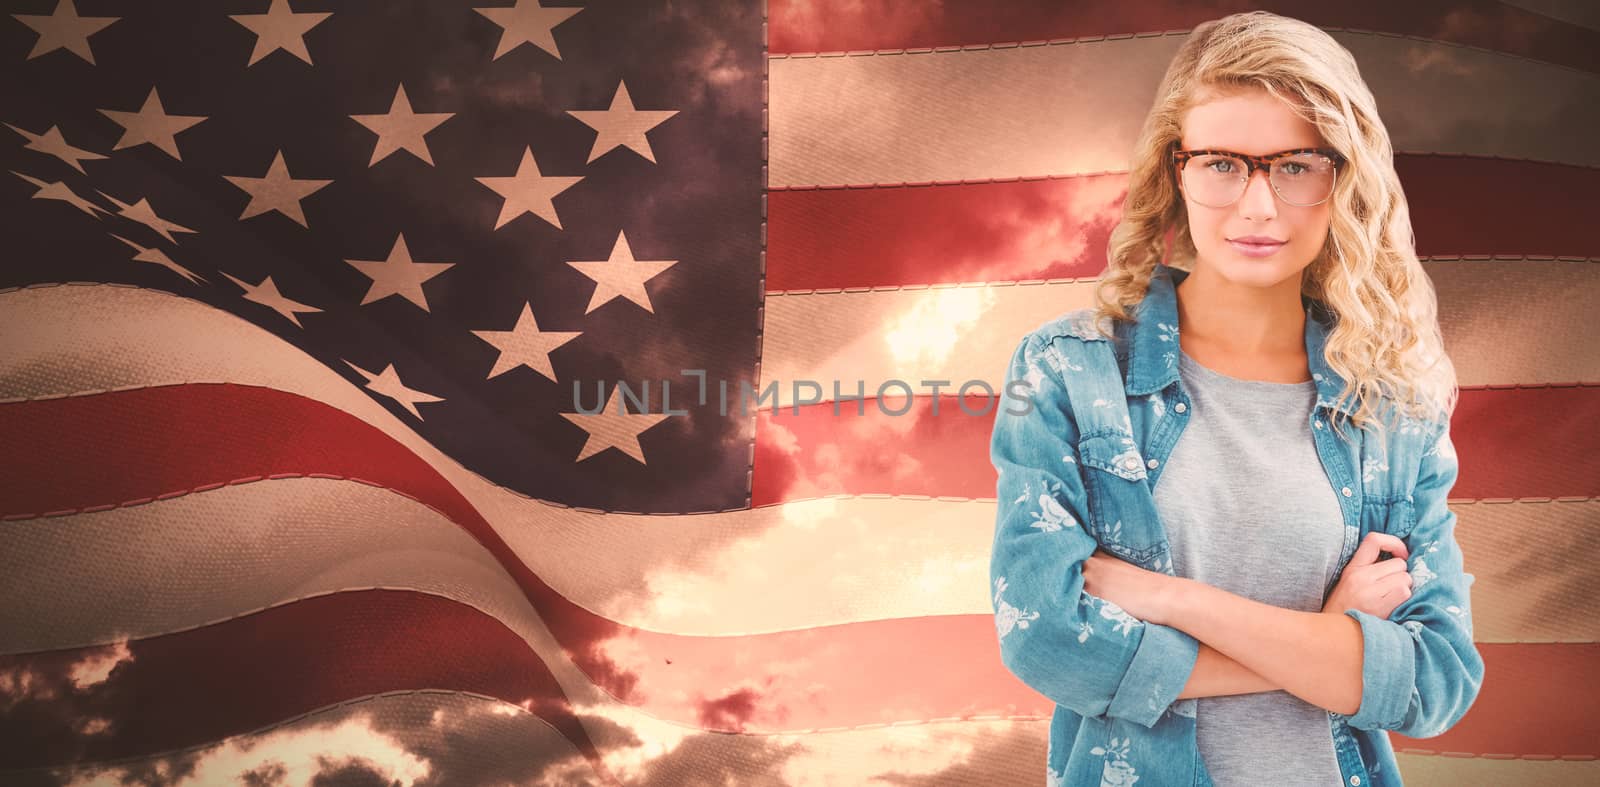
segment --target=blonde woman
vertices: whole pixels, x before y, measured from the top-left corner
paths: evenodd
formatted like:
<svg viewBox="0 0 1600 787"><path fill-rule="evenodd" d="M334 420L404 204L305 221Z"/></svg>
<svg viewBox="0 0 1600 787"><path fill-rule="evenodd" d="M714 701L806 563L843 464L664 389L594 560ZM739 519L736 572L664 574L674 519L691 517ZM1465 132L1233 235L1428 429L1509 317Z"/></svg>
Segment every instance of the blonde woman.
<svg viewBox="0 0 1600 787"><path fill-rule="evenodd" d="M1069 312L1024 336L1010 362L1008 391L1022 403L1000 409L990 454L999 475L991 587L1002 659L1013 673L1056 703L1049 736L1048 778L1061 784L1401 785L1388 731L1429 738L1455 725L1476 698L1485 668L1472 640L1469 585L1446 499L1458 471L1448 427L1456 398L1455 372L1442 347L1434 291L1418 260L1389 138L1350 52L1312 24L1252 11L1202 24L1187 38L1164 78L1135 150L1122 222L1114 232L1094 308Z"/></svg>

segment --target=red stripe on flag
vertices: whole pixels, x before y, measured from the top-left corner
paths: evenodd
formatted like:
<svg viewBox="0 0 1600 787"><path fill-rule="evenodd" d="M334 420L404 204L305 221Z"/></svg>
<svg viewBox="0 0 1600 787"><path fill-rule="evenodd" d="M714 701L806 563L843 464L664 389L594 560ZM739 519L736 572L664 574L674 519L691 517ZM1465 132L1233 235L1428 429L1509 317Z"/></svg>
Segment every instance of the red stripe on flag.
<svg viewBox="0 0 1600 787"><path fill-rule="evenodd" d="M769 195L767 292L1098 276L1106 265L1105 249L1126 195L1126 173L973 184L774 190ZM1502 254L1600 257L1600 239L1586 228L1600 211L1600 169L1558 164L1459 156L1418 154L1397 156L1396 166L1405 188L1421 256Z"/></svg>
<svg viewBox="0 0 1600 787"><path fill-rule="evenodd" d="M773 54L966 46L992 43L1114 36L1190 29L1201 22L1237 12L1260 9L1298 18L1324 28L1342 28L1404 35L1483 48L1590 71L1600 71L1600 32L1511 6L1485 0L1418 0L1401 4L1383 0L1351 0L1334 4L1316 0L1217 0L1201 4L1115 0L1083 0L1073 3L950 3L939 5L883 0L769 0L769 49Z"/></svg>
<svg viewBox="0 0 1600 787"><path fill-rule="evenodd" d="M752 482L752 506L762 506L838 494L880 494L994 498L997 474L988 459L988 445L997 408L1020 406L1012 399L985 400L981 395L967 395L965 407L976 416L963 411L958 396L917 396L913 401L886 399L880 411L878 399L868 397L863 406L848 402L827 403L758 411ZM891 415L910 404L904 415ZM933 415L936 398L940 412Z"/></svg>
<svg viewBox="0 0 1600 787"><path fill-rule="evenodd" d="M1104 249L1126 193L1126 174L1114 174L977 184L849 189L773 190L769 195L767 291L780 291L1096 276L1106 265Z"/></svg>
<svg viewBox="0 0 1600 787"><path fill-rule="evenodd" d="M0 673L10 675L8 700L0 705L0 768L26 768L130 757L213 742L347 700L393 691L439 689L472 692L524 706L576 742L588 739L551 671L521 638L496 619L470 607L431 595L391 590L365 590L309 598L196 629L114 645L0 656Z"/></svg>
<svg viewBox="0 0 1600 787"><path fill-rule="evenodd" d="M316 473L359 479L403 492L441 509L458 522L475 516L466 500L432 468L376 428L335 409L300 397L264 388L226 384L191 384L6 404L0 406L0 444L16 448L0 453L0 517L121 505L208 486L283 474L306 475Z"/></svg>
<svg viewBox="0 0 1600 787"><path fill-rule="evenodd" d="M862 406L850 401L827 403L758 411L751 503L756 506L838 494L878 494L994 498L996 476L987 451L997 409L1020 407L1016 400L968 395L966 407L974 416L961 409L955 396L940 396L938 415L933 414L934 396L917 396L904 415L891 415L907 405L904 400L886 399L882 408L870 397ZM1586 497L1600 495L1600 457L1569 437L1600 422L1600 386L1463 389L1452 423L1452 437L1460 457L1460 478L1450 494L1455 499ZM855 388L841 384L841 392L853 395Z"/></svg>
<svg viewBox="0 0 1600 787"><path fill-rule="evenodd" d="M1477 646L1485 661L1484 681L1478 698L1459 723L1441 736L1419 740L1393 733L1391 742L1395 749L1414 748L1435 752L1526 757L1563 757L1592 758L1600 754L1600 715L1593 712L1592 703L1578 699L1595 697L1595 676L1600 670L1600 643L1545 643L1481 644Z"/></svg>

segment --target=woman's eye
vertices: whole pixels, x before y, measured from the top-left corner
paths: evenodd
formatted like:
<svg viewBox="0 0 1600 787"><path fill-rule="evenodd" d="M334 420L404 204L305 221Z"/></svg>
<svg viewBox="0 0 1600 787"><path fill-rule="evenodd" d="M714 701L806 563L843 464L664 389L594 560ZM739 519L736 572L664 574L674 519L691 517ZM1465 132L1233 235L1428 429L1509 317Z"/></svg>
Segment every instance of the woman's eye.
<svg viewBox="0 0 1600 787"><path fill-rule="evenodd" d="M1233 162L1226 160L1214 160L1206 165L1217 173L1226 174L1232 172Z"/></svg>
<svg viewBox="0 0 1600 787"><path fill-rule="evenodd" d="M1286 162L1280 166L1286 168L1286 174L1293 175L1303 174L1307 168L1302 164L1295 162Z"/></svg>

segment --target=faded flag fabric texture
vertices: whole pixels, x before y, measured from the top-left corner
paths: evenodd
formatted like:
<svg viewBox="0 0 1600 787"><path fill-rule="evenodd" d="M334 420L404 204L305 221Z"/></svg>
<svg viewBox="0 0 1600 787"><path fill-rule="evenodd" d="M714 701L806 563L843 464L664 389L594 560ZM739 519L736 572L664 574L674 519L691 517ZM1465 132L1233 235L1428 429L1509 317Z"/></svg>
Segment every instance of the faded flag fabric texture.
<svg viewBox="0 0 1600 787"><path fill-rule="evenodd" d="M790 784L1040 784L1053 702L1006 671L998 648L988 572L997 505L988 446L1011 352L1032 328L1088 304L1126 188L1127 156L1169 58L1196 23L1256 6L1324 27L1354 54L1384 116L1463 395L1450 429L1461 472L1450 494L1487 676L1473 709L1444 736L1391 739L1406 784L1590 784L1600 780L1600 715L1594 712L1600 552L1600 360L1589 327L1600 278L1592 220L1600 211L1600 17L1587 2L901 3L884 0L549 0L10 0L0 24L0 208L7 246L0 267L0 783Z"/></svg>

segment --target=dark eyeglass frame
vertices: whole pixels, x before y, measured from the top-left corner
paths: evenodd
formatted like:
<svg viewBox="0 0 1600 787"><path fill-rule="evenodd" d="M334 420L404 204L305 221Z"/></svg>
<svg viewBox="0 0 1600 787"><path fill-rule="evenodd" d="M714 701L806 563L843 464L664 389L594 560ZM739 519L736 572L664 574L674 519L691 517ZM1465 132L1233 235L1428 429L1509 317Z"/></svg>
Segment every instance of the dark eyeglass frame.
<svg viewBox="0 0 1600 787"><path fill-rule="evenodd" d="M1218 149L1205 149L1183 150L1177 149L1177 143L1173 143L1172 160L1177 166L1180 177L1190 159L1202 155L1219 155L1231 157L1246 162L1247 171L1242 180L1248 183L1257 168L1267 171L1270 186L1273 166L1282 158L1303 153L1314 153L1326 156L1333 162L1337 179L1337 174L1346 162L1346 158L1336 150L1328 147L1297 148L1260 156L1253 156L1233 151ZM1286 203L1300 207L1307 207L1319 204L1328 198L1305 205ZM1277 190L1274 185L1273 190L1276 195ZM1282 195L1278 194L1280 200Z"/></svg>

